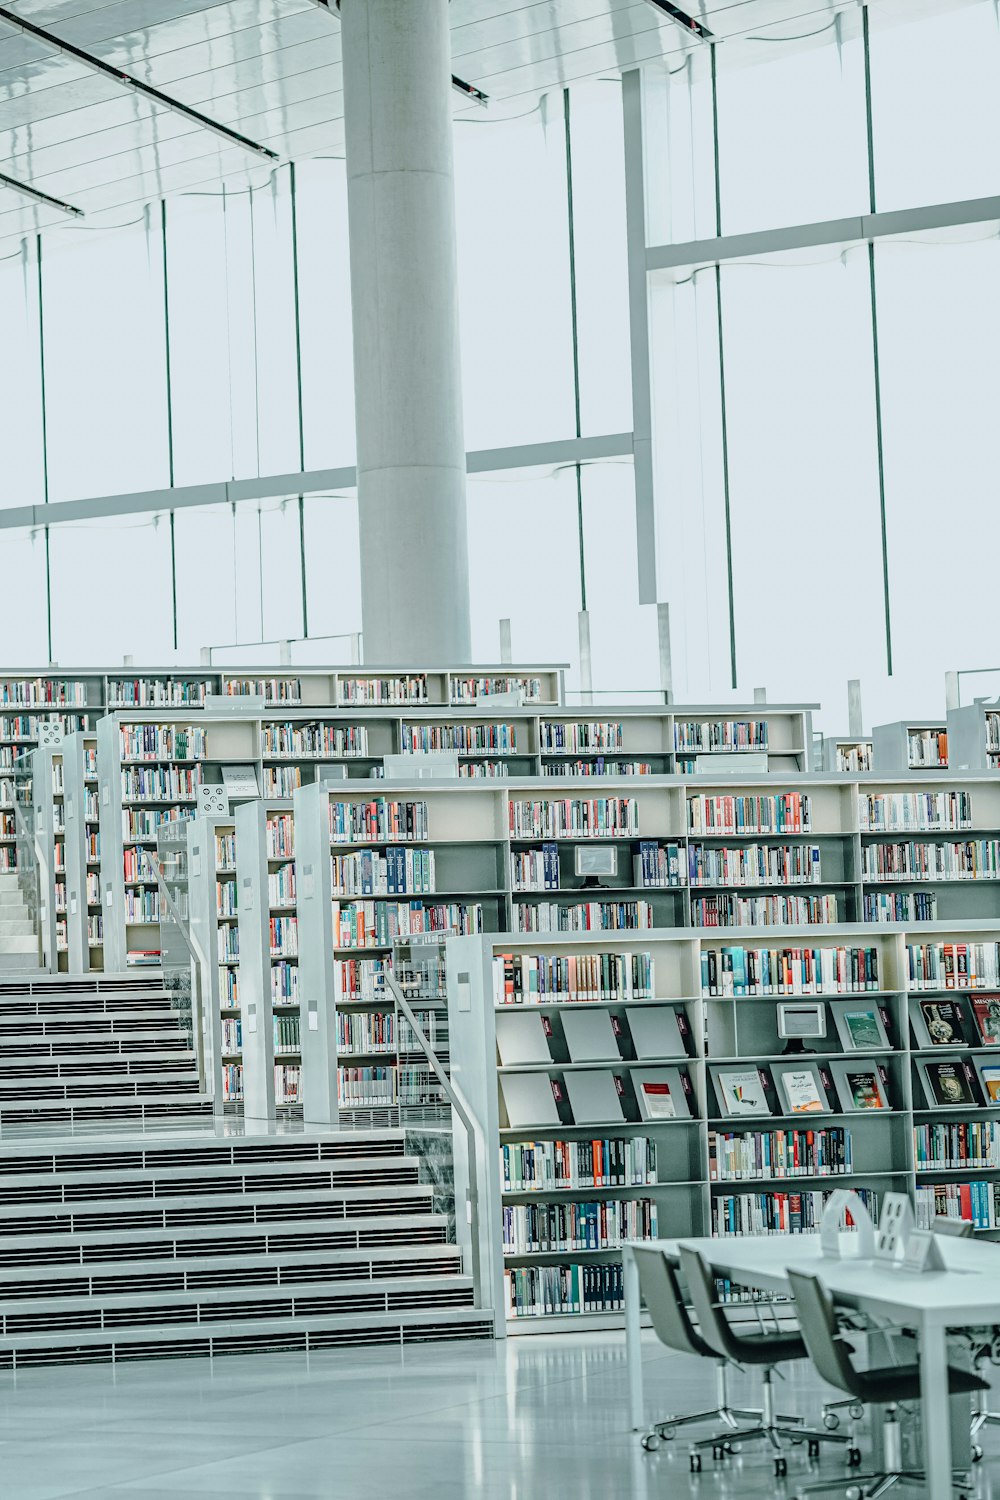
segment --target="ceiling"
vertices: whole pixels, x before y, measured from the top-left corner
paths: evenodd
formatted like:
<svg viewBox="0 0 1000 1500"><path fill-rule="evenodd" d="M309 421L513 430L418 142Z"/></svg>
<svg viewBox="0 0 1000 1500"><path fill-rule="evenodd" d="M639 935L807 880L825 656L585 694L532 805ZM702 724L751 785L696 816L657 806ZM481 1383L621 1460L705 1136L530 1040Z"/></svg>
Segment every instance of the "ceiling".
<svg viewBox="0 0 1000 1500"><path fill-rule="evenodd" d="M8 10L276 152L281 161L343 151L340 22L319 0L2 0ZM124 221L136 205L200 186L264 181L274 165L0 21L0 173L85 211L88 227ZM643 0L451 0L454 71L490 96L487 119L519 114L548 89L656 59L680 60L685 49L704 46ZM679 0L730 49L752 34L791 39L826 27L845 0ZM0 184L0 242L73 220ZM869 0L883 12L943 7L941 0ZM481 111L455 94L456 116Z"/></svg>

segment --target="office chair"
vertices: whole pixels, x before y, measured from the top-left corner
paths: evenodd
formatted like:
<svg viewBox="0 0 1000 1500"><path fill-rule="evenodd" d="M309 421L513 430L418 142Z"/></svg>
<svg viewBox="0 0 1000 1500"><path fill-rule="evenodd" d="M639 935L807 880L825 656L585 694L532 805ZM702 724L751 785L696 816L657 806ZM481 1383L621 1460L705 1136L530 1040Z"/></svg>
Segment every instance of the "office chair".
<svg viewBox="0 0 1000 1500"><path fill-rule="evenodd" d="M681 1289L676 1270L660 1248L634 1246L633 1251L638 1271L640 1288L655 1332L661 1343L675 1351L714 1361L716 1369L717 1408L682 1416L670 1416L654 1424L641 1440L645 1451L654 1451L662 1440L671 1440L679 1428L711 1421L721 1421L728 1430L712 1441L731 1452L731 1435L740 1427L740 1420L754 1419L762 1415L759 1411L732 1407L729 1402L728 1383L729 1361L708 1344L699 1334L692 1323Z"/></svg>
<svg viewBox="0 0 1000 1500"><path fill-rule="evenodd" d="M803 1428L797 1418L788 1418L776 1412L772 1376L775 1367L783 1362L805 1359L809 1354L799 1332L756 1332L742 1336L735 1333L722 1305L718 1304L714 1274L704 1256L692 1246L679 1246L682 1269L692 1304L697 1315L700 1334L716 1354L735 1364L759 1366L762 1373L762 1412L760 1422L756 1426L732 1432L729 1439L731 1444L764 1439L776 1450L775 1465L776 1478L787 1475L787 1459L781 1451L784 1439L794 1443L808 1442L809 1457L818 1457L821 1442L847 1444L846 1436ZM693 1445L692 1470L700 1469L699 1448L713 1446L713 1456L719 1456L710 1440L702 1440Z"/></svg>
<svg viewBox="0 0 1000 1500"><path fill-rule="evenodd" d="M984 1426L1000 1425L1000 1413L988 1408L985 1398L976 1396L970 1427L971 1450L973 1461L978 1462L983 1458L983 1448L976 1439ZM966 1340L978 1374L989 1359L995 1364L1000 1363L1000 1330L994 1329L988 1341L984 1341L981 1335L971 1337ZM941 1215L934 1217L932 1228L933 1232L940 1235L965 1238L972 1238L974 1226L972 1221Z"/></svg>
<svg viewBox="0 0 1000 1500"><path fill-rule="evenodd" d="M853 1363L851 1345L841 1332L832 1296L817 1276L787 1269L796 1305L802 1336L814 1365L824 1380L854 1397L863 1404L884 1405L883 1439L886 1468L882 1473L852 1476L850 1483L843 1477L804 1487L797 1497L845 1488L848 1500L875 1500L899 1482L925 1483L923 1472L903 1469L901 1431L897 1416L897 1404L920 1398L920 1373L918 1364L873 1368L860 1372ZM948 1366L948 1395L980 1392L987 1387L979 1376L953 1366ZM848 1458L853 1465L860 1461L860 1451L853 1447ZM955 1487L962 1493L972 1487L959 1482Z"/></svg>

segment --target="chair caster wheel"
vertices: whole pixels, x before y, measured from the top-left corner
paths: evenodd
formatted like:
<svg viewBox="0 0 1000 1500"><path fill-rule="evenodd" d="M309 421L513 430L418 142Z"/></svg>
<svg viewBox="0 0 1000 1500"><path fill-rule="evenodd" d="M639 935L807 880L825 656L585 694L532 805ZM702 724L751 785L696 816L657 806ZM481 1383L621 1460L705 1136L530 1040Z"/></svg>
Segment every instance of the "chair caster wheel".
<svg viewBox="0 0 1000 1500"><path fill-rule="evenodd" d="M673 1440L676 1434L676 1428L667 1424L661 1424L656 1427L656 1434L658 1438L664 1441L669 1441Z"/></svg>
<svg viewBox="0 0 1000 1500"><path fill-rule="evenodd" d="M848 1466L852 1468L860 1467L862 1460L861 1450L856 1447L849 1448L846 1456Z"/></svg>
<svg viewBox="0 0 1000 1500"><path fill-rule="evenodd" d="M846 1492L846 1500L863 1500L863 1493L860 1486L850 1486Z"/></svg>
<svg viewBox="0 0 1000 1500"><path fill-rule="evenodd" d="M808 1445L808 1457L811 1459L818 1459L820 1455L820 1441L814 1438L809 1440Z"/></svg>
<svg viewBox="0 0 1000 1500"><path fill-rule="evenodd" d="M790 1441L792 1446L801 1446L805 1439L801 1436L791 1436Z"/></svg>
<svg viewBox="0 0 1000 1500"><path fill-rule="evenodd" d="M864 1415L864 1405L860 1402L853 1402L849 1408L849 1415L853 1421L860 1421Z"/></svg>
<svg viewBox="0 0 1000 1500"><path fill-rule="evenodd" d="M840 1424L840 1417L838 1413L831 1411L825 1413L823 1417L823 1425L828 1430L833 1431L839 1428Z"/></svg>
<svg viewBox="0 0 1000 1500"><path fill-rule="evenodd" d="M658 1450L659 1446L659 1437L654 1432L643 1436L641 1440L641 1446L645 1452L654 1452Z"/></svg>
<svg viewBox="0 0 1000 1500"><path fill-rule="evenodd" d="M783 1457L779 1457L774 1460L774 1472L776 1478L783 1478L787 1476L788 1468L787 1459Z"/></svg>
<svg viewBox="0 0 1000 1500"><path fill-rule="evenodd" d="M742 1445L739 1443L734 1443L730 1441L726 1441L724 1445L726 1453L729 1456L738 1455L742 1450Z"/></svg>
<svg viewBox="0 0 1000 1500"><path fill-rule="evenodd" d="M692 1453L689 1460L691 1473L696 1474L702 1472L702 1456L698 1453Z"/></svg>
<svg viewBox="0 0 1000 1500"><path fill-rule="evenodd" d="M982 1461L984 1455L984 1451L981 1445L977 1444L972 1444L970 1455L972 1463L978 1463Z"/></svg>

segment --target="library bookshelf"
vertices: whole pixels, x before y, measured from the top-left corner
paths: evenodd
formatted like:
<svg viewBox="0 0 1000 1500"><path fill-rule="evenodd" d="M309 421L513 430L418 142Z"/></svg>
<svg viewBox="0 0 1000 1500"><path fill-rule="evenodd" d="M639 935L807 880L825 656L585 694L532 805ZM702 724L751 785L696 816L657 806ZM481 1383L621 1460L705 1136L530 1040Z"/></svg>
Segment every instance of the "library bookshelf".
<svg viewBox="0 0 1000 1500"><path fill-rule="evenodd" d="M949 737L946 723L936 722L899 720L889 724L874 726L872 732L872 770L879 774L902 772L937 772L949 769Z"/></svg>
<svg viewBox="0 0 1000 1500"><path fill-rule="evenodd" d="M726 933L665 931L527 938L512 934L451 937L447 946L452 1078L475 1108L485 1146L479 1166L480 1211L489 1216L495 1286L511 1334L615 1323L620 1320L620 1240L627 1237L783 1232L811 1226L831 1188L845 1185L867 1194L875 1211L884 1191L908 1191L924 1224L938 1210L974 1218L979 1233L996 1236L1000 1198L1000 1100L991 1059L1000 1060L1000 922L909 927L846 923L816 931L768 927ZM779 1031L779 1007L810 1011L823 1034L804 1039L805 1051L788 1051ZM944 1027L964 1026L962 1045Z"/></svg>
<svg viewBox="0 0 1000 1500"><path fill-rule="evenodd" d="M823 736L821 763L816 769L830 773L858 774L870 772L874 769L873 760L873 742L870 735Z"/></svg>
<svg viewBox="0 0 1000 1500"><path fill-rule="evenodd" d="M971 704L947 710L947 727L950 763L955 770L994 771L1000 768L1000 703L979 699Z"/></svg>

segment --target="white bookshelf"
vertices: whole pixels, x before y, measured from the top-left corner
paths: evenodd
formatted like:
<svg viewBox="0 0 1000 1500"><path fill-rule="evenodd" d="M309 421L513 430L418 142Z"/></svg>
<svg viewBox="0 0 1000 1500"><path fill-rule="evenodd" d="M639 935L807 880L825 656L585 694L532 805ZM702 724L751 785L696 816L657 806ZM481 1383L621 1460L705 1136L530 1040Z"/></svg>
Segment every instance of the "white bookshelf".
<svg viewBox="0 0 1000 1500"><path fill-rule="evenodd" d="M880 774L903 772L936 773L949 769L947 724L939 721L899 720L889 724L874 726L872 733L872 770Z"/></svg>
<svg viewBox="0 0 1000 1500"><path fill-rule="evenodd" d="M972 704L947 710L947 727L950 765L957 771L995 771L1000 769L1000 703L977 698Z"/></svg>
<svg viewBox="0 0 1000 1500"><path fill-rule="evenodd" d="M507 1332L526 1333L620 1322L620 1310L516 1316L511 1289L520 1274L562 1266L617 1266L621 1255L614 1245L601 1250L539 1249L504 1242L504 1210L642 1197L656 1205L656 1234L676 1236L731 1232L757 1214L773 1225L795 1223L795 1214L817 1212L821 1195L840 1185L861 1189L879 1199L888 1190L908 1191L925 1221L947 1196L976 1184L977 1203L1000 1219L1000 1100L988 1100L978 1067L994 1055L976 1042L971 1002L992 992L984 985L941 984L916 990L909 981L909 944L987 944L991 964L1000 961L1000 922L904 927L845 924L808 934L809 948L874 950L878 977L863 990L830 986L820 994L706 994L701 959L726 947L802 950L806 940L800 928L771 928L697 934L663 931L527 941L511 934L451 939L448 944L448 986L453 1080L474 1108L485 1145L480 1166L480 1210L490 1218L494 1291L508 1309ZM650 955L655 978L650 997L568 1001L564 995L504 1005L494 977L497 959L592 957L601 952ZM613 1188L504 1182L503 1148L528 1143L636 1139L651 1140L654 1158L652 1181ZM978 1130L989 1139L993 1166L924 1160L926 1128ZM496 1027L511 1016L550 1020L546 1060L530 1064L503 1063ZM635 1085L647 1072L690 1079L689 1113L653 1121L643 1118ZM639 1062L635 1020L655 1009L680 1011L688 1022L682 1057L676 1044ZM575 1061L568 1019L583 1012L615 1015L622 1029L602 1060ZM806 1041L807 1053L788 1055L778 1032L778 1005L804 999L820 1007L827 1035ZM975 1103L930 1107L922 1082L924 1065L962 1066L970 1058ZM915 1010L957 1003L971 1038L966 1048L922 1045ZM724 1104L722 1078L745 1069L762 1074L766 1113L734 1117ZM605 1118L578 1111L571 1092L580 1071L621 1080L609 1096L620 1102ZM791 1113L779 1079L789 1069L817 1071L821 1108ZM564 1097L554 1122L541 1091L537 1119L530 1119L531 1102L505 1090L509 1078L553 1080ZM888 1046L874 1033L854 1047L844 1046L836 1011L846 1008L855 1017L878 1013ZM884 1107L863 1110L844 1103L865 1096L863 1080L883 1071ZM826 1131L820 1156L815 1131ZM790 1132L799 1132L797 1161ZM770 1137L770 1155L756 1139ZM837 1071L850 1082L838 1087Z"/></svg>
<svg viewBox="0 0 1000 1500"><path fill-rule="evenodd" d="M873 741L871 736L849 734L841 736L823 736L821 762L818 769L827 773L840 773L851 775L868 773L875 769L873 761Z"/></svg>

